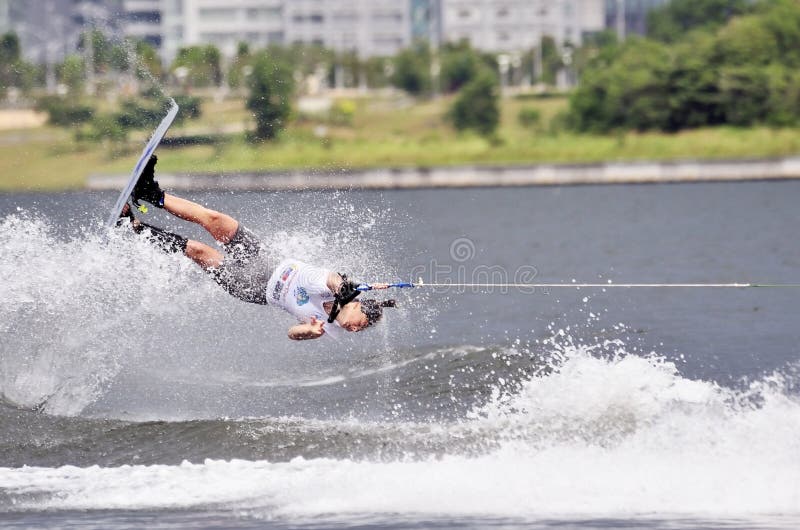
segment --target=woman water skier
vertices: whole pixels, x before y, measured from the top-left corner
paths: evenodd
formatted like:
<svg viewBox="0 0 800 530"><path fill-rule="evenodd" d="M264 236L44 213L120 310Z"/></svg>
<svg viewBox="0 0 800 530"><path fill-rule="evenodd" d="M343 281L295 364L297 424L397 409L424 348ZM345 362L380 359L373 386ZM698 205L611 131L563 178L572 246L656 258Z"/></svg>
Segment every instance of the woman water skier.
<svg viewBox="0 0 800 530"><path fill-rule="evenodd" d="M394 300L378 301L373 299L355 300L359 293L355 284L344 275L305 263L295 259L286 259L274 265L253 233L232 217L162 191L154 177L154 170L157 160L154 154L147 164L132 194L134 204L143 199L177 217L198 224L207 230L225 249L226 255L208 245L136 220L127 204L121 217L128 219L134 231L147 236L162 249L169 252L182 253L196 263L233 296L250 303L275 305L295 316L301 323L288 329L289 338L295 340L315 339L325 335L336 338L345 331L358 332L381 320L383 308L396 306ZM372 289L387 289L387 284L371 284Z"/></svg>

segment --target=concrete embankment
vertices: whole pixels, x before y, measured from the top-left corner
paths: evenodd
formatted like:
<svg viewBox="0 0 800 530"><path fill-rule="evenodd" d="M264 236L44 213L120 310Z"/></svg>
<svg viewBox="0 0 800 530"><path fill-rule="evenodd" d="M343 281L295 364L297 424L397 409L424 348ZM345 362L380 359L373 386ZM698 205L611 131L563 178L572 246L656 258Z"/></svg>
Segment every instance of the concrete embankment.
<svg viewBox="0 0 800 530"><path fill-rule="evenodd" d="M642 162L621 162L594 164L558 165L554 164L503 166L466 166L423 168L398 168L330 171L322 170L309 170L249 172L236 172L219 174L187 173L159 173L158 179L164 187L177 190L253 190L364 189L442 188L551 185L652 183L786 179L800 178L800 157L779 159L752 160ZM128 175L93 175L88 179L87 188L96 190L121 189L127 179Z"/></svg>

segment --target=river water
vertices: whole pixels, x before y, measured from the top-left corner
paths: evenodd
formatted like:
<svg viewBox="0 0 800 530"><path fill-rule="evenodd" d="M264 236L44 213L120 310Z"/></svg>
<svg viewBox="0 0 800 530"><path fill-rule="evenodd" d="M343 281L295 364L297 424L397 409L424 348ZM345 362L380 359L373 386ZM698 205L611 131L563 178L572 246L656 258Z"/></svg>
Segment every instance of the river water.
<svg viewBox="0 0 800 530"><path fill-rule="evenodd" d="M276 309L246 304L230 297L185 258L160 253L132 234L100 228L115 198L107 193L0 194L0 519L4 526L323 528L789 528L800 526L800 363L798 289L528 289L424 287L390 293L399 303L376 328L342 339L295 343L285 338L293 319ZM585 282L800 283L800 181L670 185L361 192L188 194L191 198L233 215L259 235L276 256L295 256L369 281L422 279L428 283ZM149 221L210 242L200 229L154 211Z"/></svg>

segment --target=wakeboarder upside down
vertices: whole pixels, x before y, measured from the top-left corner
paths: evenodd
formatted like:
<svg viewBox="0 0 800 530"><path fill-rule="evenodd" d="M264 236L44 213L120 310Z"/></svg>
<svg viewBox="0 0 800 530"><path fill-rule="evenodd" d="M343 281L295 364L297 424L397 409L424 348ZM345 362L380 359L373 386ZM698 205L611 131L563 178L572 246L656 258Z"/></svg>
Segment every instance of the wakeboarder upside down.
<svg viewBox="0 0 800 530"><path fill-rule="evenodd" d="M345 275L292 259L283 260L275 266L254 234L232 217L162 191L154 177L154 169L158 159L153 155L148 162L132 194L135 205L142 199L181 219L198 224L207 230L215 240L222 244L225 254L208 245L139 221L126 204L121 216L120 225L127 219L135 232L146 236L164 251L183 254L191 259L232 295L246 302L280 307L294 316L301 322L288 330L289 338L295 340L315 339L327 334L335 338L345 331L358 332L381 320L383 307L395 307L395 300L377 301L373 299L354 300L359 293L354 282L349 281ZM372 284L372 289L385 289L387 284Z"/></svg>

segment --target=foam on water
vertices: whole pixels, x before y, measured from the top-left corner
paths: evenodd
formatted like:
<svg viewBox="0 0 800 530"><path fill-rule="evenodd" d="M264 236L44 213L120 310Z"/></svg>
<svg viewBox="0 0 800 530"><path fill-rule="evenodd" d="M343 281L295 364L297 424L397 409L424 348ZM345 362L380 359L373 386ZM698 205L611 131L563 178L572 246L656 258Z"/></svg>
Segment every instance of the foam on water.
<svg viewBox="0 0 800 530"><path fill-rule="evenodd" d="M700 517L760 517L766 514L800 517L800 401L788 390L789 382L779 374L754 382L744 391L733 391L708 382L686 380L664 359L628 356L600 359L578 348L565 352L562 364L523 383L516 392L499 389L493 402L475 410L472 418L444 426L455 438L475 429L498 441L496 447L476 457L450 453L440 458L400 459L388 462L298 458L286 463L208 460L203 463L161 466L29 468L0 470L0 486L13 501L13 509L151 509L220 506L266 517L348 517L357 514L388 517L397 513L430 516L574 517L579 516L623 517L659 514Z"/></svg>
<svg viewBox="0 0 800 530"><path fill-rule="evenodd" d="M364 515L389 518L396 514L541 518L551 516L623 516L665 514L730 518L780 514L800 519L800 405L790 368L734 389L685 377L674 363L655 355L643 356L619 341L578 344L566 330L553 332L554 339L529 350L509 348L508 355L535 356L550 361L534 367L533 376L513 381L497 380L491 399L474 408L464 419L434 425L455 441L479 435L492 442L471 451L459 443L439 457L415 454L388 460L345 458L296 459L286 462L211 460L174 466L77 467L0 469L0 512L87 509L150 510L172 508L218 507L259 516L293 518ZM1 276L0 291L0 390L4 398L27 408L42 404L47 413L78 415L129 367L147 360L140 341L143 327L165 344L156 355L188 366L187 373L197 372L189 363L198 356L197 345L215 345L220 339L213 325L243 306L216 287L188 260L161 254L140 238L87 231L66 239L45 221L21 213L0 219ZM266 244L281 256L303 251L300 257L356 270L378 254L367 245L352 253L335 254L343 246L319 237L312 226L270 234ZM409 362L384 362L348 374L349 381L404 368ZM399 432L418 437L433 425L422 422L395 425ZM289 384L323 386L341 379L287 377ZM285 324L264 322L263 335L283 336ZM190 337L191 352L177 351L169 336ZM256 382L234 378L232 386L255 386ZM365 224L356 234L366 239L371 228ZM195 311L199 307L215 307L211 315ZM348 227L332 239L345 242ZM366 431L374 426L360 421ZM209 379L208 371L195 376Z"/></svg>

